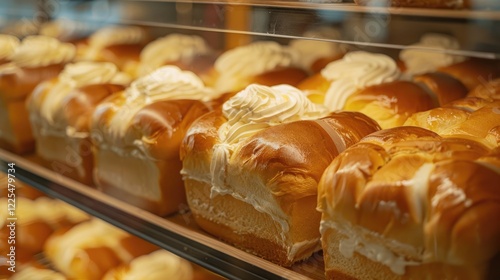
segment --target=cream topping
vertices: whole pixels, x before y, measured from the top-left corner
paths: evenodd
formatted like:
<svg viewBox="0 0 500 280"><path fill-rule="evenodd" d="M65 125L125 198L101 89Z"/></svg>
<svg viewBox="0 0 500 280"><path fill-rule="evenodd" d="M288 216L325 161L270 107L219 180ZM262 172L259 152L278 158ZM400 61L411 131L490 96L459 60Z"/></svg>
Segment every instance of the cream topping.
<svg viewBox="0 0 500 280"><path fill-rule="evenodd" d="M43 269L30 266L24 268L20 271L17 272L8 279L15 280L31 280L35 279L40 280L66 280L67 278L63 275L62 274L52 270L48 269Z"/></svg>
<svg viewBox="0 0 500 280"><path fill-rule="evenodd" d="M290 46L300 52L300 63L304 68L309 69L315 61L319 59L319 58L336 56L345 53L345 46L339 43L314 40L315 38L320 39L338 40L342 38L339 30L331 27L322 27L305 32L304 37L313 39L309 40L305 39L294 40L290 42Z"/></svg>
<svg viewBox="0 0 500 280"><path fill-rule="evenodd" d="M241 81L260 74L279 68L291 67L299 65L299 52L289 47L281 45L275 42L267 41L260 41L226 51L215 61L215 69L222 76L216 86L220 91L230 90L236 87Z"/></svg>
<svg viewBox="0 0 500 280"><path fill-rule="evenodd" d="M141 53L140 58L140 63L138 71L140 76L147 74L162 66L166 62L173 62L182 60L184 61L188 61L198 55L206 54L210 52L210 48L206 43L203 38L194 35L172 34L158 39L148 44Z"/></svg>
<svg viewBox="0 0 500 280"><path fill-rule="evenodd" d="M116 45L137 44L145 41L146 35L142 28L130 26L111 26L102 28L92 34L89 40L89 44L86 50L83 55L83 59L93 59L98 56L98 54L103 49L109 46Z"/></svg>
<svg viewBox="0 0 500 280"><path fill-rule="evenodd" d="M406 69L406 73L410 75L416 75L434 71L439 68L464 61L466 57L457 55L453 55L446 52L448 50L460 50L460 43L453 37L440 34L435 34L431 33L423 36L419 42L411 45L406 49L400 52L400 59L405 63Z"/></svg>
<svg viewBox="0 0 500 280"><path fill-rule="evenodd" d="M281 224L284 232L288 232L288 225L284 213L273 204L273 198L268 192L248 191L235 184L228 183L226 177L227 168L232 154L243 140L260 131L271 126L299 120L316 119L328 114L324 108L311 102L302 91L288 85L279 85L270 87L252 84L223 104L223 115L227 118L227 122L220 127L218 132L220 143L214 146L210 169L212 180L211 196L228 194L253 206L258 211L269 214L275 220ZM252 184L256 186L262 185L261 181ZM264 185L257 189L265 189Z"/></svg>
<svg viewBox="0 0 500 280"><path fill-rule="evenodd" d="M332 62L325 67L321 72L322 76L332 82L326 93L325 98L324 105L331 110L342 110L348 97L357 91L366 87L394 81L400 77L400 72L394 60L386 55L359 51L346 54L343 59Z"/></svg>
<svg viewBox="0 0 500 280"><path fill-rule="evenodd" d="M159 280L169 279L184 280L193 279L193 272L190 263L167 251L163 250L160 250L137 258L130 263L130 268L124 276L122 280L134 280L138 279Z"/></svg>
<svg viewBox="0 0 500 280"><path fill-rule="evenodd" d="M0 34L0 60L9 57L20 44L20 42L18 38L14 36L2 34Z"/></svg>
<svg viewBox="0 0 500 280"><path fill-rule="evenodd" d="M55 125L55 115L63 109L62 102L69 94L74 89L88 85L109 83L116 84L127 85L132 80L128 75L119 71L119 70L114 64L105 62L77 62L79 63L68 64L60 74L57 84L52 89L48 91L40 107L40 115L47 123L48 127ZM65 125L61 123L64 127L65 130ZM36 118L39 116L33 116Z"/></svg>
<svg viewBox="0 0 500 280"><path fill-rule="evenodd" d="M32 68L65 63L70 62L75 57L76 49L74 45L67 43L63 43L58 40L57 39L45 36L30 36L25 38L9 58L16 66L21 67Z"/></svg>
<svg viewBox="0 0 500 280"><path fill-rule="evenodd" d="M204 85L200 78L190 71L183 71L175 66L164 66L145 76L134 81L131 85L125 92L127 101L122 110L117 111L110 122L110 134L114 140L118 140L124 136L131 121L137 112L145 106L154 102L165 100L186 99L190 99L207 101L215 97L215 93Z"/></svg>

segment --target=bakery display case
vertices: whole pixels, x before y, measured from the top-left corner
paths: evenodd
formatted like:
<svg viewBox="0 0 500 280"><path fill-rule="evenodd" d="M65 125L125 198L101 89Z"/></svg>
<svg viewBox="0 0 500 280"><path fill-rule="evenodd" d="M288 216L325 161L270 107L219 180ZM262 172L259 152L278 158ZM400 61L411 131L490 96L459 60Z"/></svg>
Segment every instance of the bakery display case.
<svg viewBox="0 0 500 280"><path fill-rule="evenodd" d="M58 77L52 82L31 81L33 88L19 78L19 82L0 81L0 95L14 88L18 95L0 99L1 110L0 141L22 136L27 139L18 146L4 143L0 152L0 170L15 173L15 181L29 184L48 196L68 203L87 213L224 278L238 279L331 279L338 275L363 279L364 272L332 273L332 256L348 263L347 252L357 236L352 228L335 226L339 218L329 212L336 207L347 213L342 219L352 219L351 208L368 218L370 210L328 200L339 192L347 196L344 187L361 186L360 182L338 183L339 174L352 171L351 161L363 165L366 155L371 161L360 171L372 180L418 181L408 194L375 194L387 199L421 201L418 176L430 177L435 164L445 185L456 179L444 164L455 158L468 162L462 170L476 170L490 180L498 179L500 111L497 100L500 71L500 5L494 0L460 1L400 1L185 0L7 0L0 4L0 33L14 35L20 43L39 34L58 39L58 50L65 44L74 44L74 50L53 51L49 40L36 44L40 51L57 60L57 73L43 79ZM244 111L257 111L261 98L248 104L234 97L240 97L253 93L262 95L262 104L270 115L282 109L273 100L296 100L302 107L287 119L303 121L302 125L286 124L245 143L244 148L234 148L239 161L219 160L233 143L211 140L221 126L238 137L242 133L236 125L248 120L228 118ZM246 190L217 188L198 191L206 182L230 181L237 185L278 183L288 186L288 172L297 175L296 185L316 188L318 184L323 200L296 200L296 210L268 210L275 201L268 197L287 191L277 188L269 195L259 192L256 211L235 200L220 202L217 197L229 192L245 194ZM492 268L499 262L497 225L483 238L493 253L474 252L488 265L454 271L453 265L462 265L460 252L450 257L456 262L443 269L442 277L461 275L479 278L499 276ZM356 264L376 269L375 279L393 273L400 277L407 265L417 279L431 267L413 269L418 260L401 260L382 249L375 258L366 244L363 255L371 261L355 259ZM274 223L284 228L288 214L299 218L288 221L297 230L284 237L285 252L271 244L253 246L268 237L267 226ZM352 82L347 86L357 89L346 98L329 96L331 80L363 80L363 85ZM438 205L439 186L433 198L407 206L411 217L422 222L425 207ZM322 221L322 239L344 249L339 252L308 241L319 237L319 232L305 233L304 228L311 228L323 218L332 221ZM270 155L264 164L256 160L257 155L270 153L259 141L297 148ZM180 85L172 98L192 96L189 101L161 101L155 90L172 91L166 84ZM378 240L383 235L401 237L391 226L382 229L360 218L360 224L381 234L369 237ZM491 212L481 212L486 216L498 212L498 181L492 181L486 195L492 198ZM424 166L387 170L404 156ZM454 117L437 124L428 121L440 110L451 110ZM372 102L381 91L384 95L383 104L396 104L396 114ZM283 167L306 154L317 160L306 159L292 173ZM309 94L306 101L294 95L295 91L278 84L292 85ZM340 229L349 231L350 241L335 239L333 232ZM220 66L234 60L244 66L222 72ZM225 235L234 225L248 228L247 232ZM263 213L271 215L264 224L250 224ZM411 149L398 142L413 143L413 136L424 139ZM318 103L339 110L358 112L323 112ZM210 212L224 213L225 206L235 213L214 217L206 216ZM162 48L179 51L177 56L162 55ZM65 59L71 52L76 62L64 67ZM266 66L266 71L255 73L247 69L254 67ZM448 140L459 133L468 135L465 140ZM252 177L257 169L275 173ZM418 126L422 129L404 131L401 126ZM431 146L440 152L429 161ZM124 120L135 122L131 129L123 127ZM227 120L212 112L224 110ZM0 72L8 73L8 66L0 64ZM373 265L381 257L386 267ZM30 93L26 100L19 98L23 91ZM308 137L297 137L295 131L302 131ZM381 78L372 78L369 71L377 72ZM145 182L152 188L135 188ZM353 191L356 201L365 197ZM360 63L371 62L368 71ZM129 151L129 145L137 145L137 151ZM433 233L434 228L428 224L425 230ZM330 193L324 185L336 186ZM385 219L375 214L369 220ZM336 91L347 91L344 83ZM365 206L378 213L377 206ZM418 245L423 237L415 233ZM476 117L474 124L463 124ZM274 133L280 133L281 139L273 138ZM25 135L26 127L34 135ZM261 124L257 117L251 124ZM168 145L158 146L159 139Z"/></svg>

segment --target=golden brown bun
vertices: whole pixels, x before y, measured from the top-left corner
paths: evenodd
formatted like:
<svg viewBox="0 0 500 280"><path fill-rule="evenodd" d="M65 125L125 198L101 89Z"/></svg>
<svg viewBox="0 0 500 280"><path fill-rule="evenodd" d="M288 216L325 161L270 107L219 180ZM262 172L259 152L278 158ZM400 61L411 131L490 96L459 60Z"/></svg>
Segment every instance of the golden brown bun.
<svg viewBox="0 0 500 280"><path fill-rule="evenodd" d="M466 87L462 83L456 79L448 75L437 72L432 73L428 73L416 76L415 76L413 80L418 83L424 84L435 96L439 105L442 106L448 103L462 98L466 96L468 91Z"/></svg>
<svg viewBox="0 0 500 280"><path fill-rule="evenodd" d="M426 8L454 9L468 8L470 5L469 0L462 1L460 0L421 0L417 1L411 0L355 0L355 3L359 5L370 6L378 6L382 5L384 6L403 7Z"/></svg>
<svg viewBox="0 0 500 280"><path fill-rule="evenodd" d="M472 90L469 92L468 96L475 97L477 97L485 99L490 99L499 100L500 98L500 78L496 78L498 79L493 79L486 82L482 83L477 86Z"/></svg>
<svg viewBox="0 0 500 280"><path fill-rule="evenodd" d="M96 106L106 98L112 94L123 90L124 86L112 84L97 84L84 86L73 90L61 101L61 110L56 113L53 120L58 126L51 128L55 131L51 134L43 133L42 129L41 118L36 118L31 120L35 133L37 154L42 158L44 164L49 168L57 167L60 174L74 179L88 185L93 185L92 181L93 159L91 149L92 145L89 137L91 116ZM27 103L29 110L33 116L39 115L42 105L47 102L47 94L57 86L58 78L43 83L36 88ZM67 135L67 128L71 128L75 134L77 133L81 136L71 136Z"/></svg>
<svg viewBox="0 0 500 280"><path fill-rule="evenodd" d="M421 87L414 83L405 81L397 81L395 82L382 84L365 88L349 96L343 110L361 112L378 122L382 128L389 128L402 125L408 117L417 112L428 110L435 107L431 96Z"/></svg>
<svg viewBox="0 0 500 280"><path fill-rule="evenodd" d="M0 73L0 109L7 114L1 114L0 123L0 146L11 151L18 153L27 153L33 151L34 147L34 141L30 124L29 117L25 104L25 99L39 83L56 77L63 68L63 64L57 64L44 67L32 68L17 68L11 72Z"/></svg>
<svg viewBox="0 0 500 280"><path fill-rule="evenodd" d="M500 127L500 101L489 102L473 97L468 97L462 100L451 103L446 107L433 109L428 111L416 113L404 123L408 126L419 126L433 131L444 136L457 136L472 138L481 142L491 148L497 147L500 143L496 133Z"/></svg>
<svg viewBox="0 0 500 280"><path fill-rule="evenodd" d="M500 77L500 61L496 60L478 59L472 58L459 63L454 64L446 67L439 68L437 71L449 74L460 81L466 86L469 91L480 85L497 78Z"/></svg>
<svg viewBox="0 0 500 280"><path fill-rule="evenodd" d="M128 109L124 101L124 95L117 93L105 101L93 117L94 121L92 125L94 134L102 135L103 139L92 142L95 146L94 151L95 164L94 179L97 186L105 192L146 210L162 216L177 212L186 202L185 193L180 173L181 167L181 162L179 158L179 146L187 130L192 122L200 116L209 111L208 107L200 101L194 100L179 100L159 101L146 106L139 110L134 116L124 138L126 143L113 143L107 138L110 134L110 120L118 110ZM137 149L134 145L140 142L141 156L124 155L131 149ZM138 170L143 171L143 176L147 176L149 181L142 181L137 175ZM115 145L115 151L103 147L106 145ZM119 169L112 167L117 165Z"/></svg>
<svg viewBox="0 0 500 280"><path fill-rule="evenodd" d="M334 55L334 56L318 58L317 60L313 62L310 68L313 73L318 73L324 68L331 62L341 59L344 55L345 54L343 54Z"/></svg>
<svg viewBox="0 0 500 280"><path fill-rule="evenodd" d="M212 149L219 141L217 130L226 120L218 110L203 116L193 123L185 138L181 147L181 157L183 161L183 171L189 206L198 224L206 231L236 246L280 265L289 266L295 262L306 258L319 249L319 216L316 210L316 199L317 183L324 169L335 156L347 146L352 145L364 136L380 128L374 121L360 113L350 112L334 113L318 121L299 121L273 126L256 133L243 141L230 157L225 173L225 182L236 190L232 195L222 194L210 196L212 185L208 181L211 177ZM242 189L249 190L255 195L255 199L269 206L272 210L258 211L254 205L234 197L239 196ZM282 218L266 211L282 212L285 218L280 224ZM283 222L289 226L289 230L282 230Z"/></svg>
<svg viewBox="0 0 500 280"><path fill-rule="evenodd" d="M70 228L62 229L56 232L49 238L45 244L44 249L45 256L49 259L56 269L60 271L66 276L71 279L91 280L96 279L101 279L107 271L119 265L129 262L134 258L157 250L158 248L150 243L96 219L91 220L80 224Z"/></svg>
<svg viewBox="0 0 500 280"><path fill-rule="evenodd" d="M494 257L500 252L500 225L490 222L500 212L500 190L497 183L500 179L499 166L490 160L486 165L483 160L492 157L488 148L478 142L465 138L443 138L425 129L414 127L399 127L373 133L348 149L334 160L324 173L319 184L318 206L322 213L322 236L327 274L331 276L338 272L354 278L401 279L486 279ZM404 265L406 261L414 264Z"/></svg>
<svg viewBox="0 0 500 280"><path fill-rule="evenodd" d="M122 70L126 70L129 64L137 62L140 60L140 54L145 44L122 44L120 45L114 45L108 46L101 50L98 57L97 56L96 61L111 62L118 66Z"/></svg>

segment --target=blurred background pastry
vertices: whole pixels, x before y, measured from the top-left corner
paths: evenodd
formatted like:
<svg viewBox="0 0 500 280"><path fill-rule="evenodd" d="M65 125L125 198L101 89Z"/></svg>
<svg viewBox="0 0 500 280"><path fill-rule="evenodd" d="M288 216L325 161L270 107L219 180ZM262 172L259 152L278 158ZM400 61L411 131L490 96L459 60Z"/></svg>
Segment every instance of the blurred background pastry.
<svg viewBox="0 0 500 280"><path fill-rule="evenodd" d="M177 66L164 66L149 74L136 80L125 90L113 95L97 107L92 118L91 129L92 141L95 147L94 152L95 163L94 178L96 185L105 192L139 207L160 215L167 215L178 211L181 204L185 204L184 188L180 174L181 164L179 157L179 146L190 124L197 118L210 110L208 102L217 96L212 90L204 86L203 82L194 73L180 70Z"/></svg>
<svg viewBox="0 0 500 280"><path fill-rule="evenodd" d="M127 263L139 256L150 253L158 249L157 247L135 236L129 234L100 220L94 218L88 221L78 224L66 230L62 230L52 234L45 244L44 249L44 253L57 270L70 279L92 280L97 279L101 279L109 270L122 264Z"/></svg>
<svg viewBox="0 0 500 280"><path fill-rule="evenodd" d="M11 35L0 34L0 65L1 65L8 62L9 61L9 57L19 45L20 44L20 40L16 37Z"/></svg>
<svg viewBox="0 0 500 280"><path fill-rule="evenodd" d="M90 119L95 107L104 99L114 93L123 90L131 81L131 77L118 69L114 64L107 62L78 62L67 65L58 77L45 82L36 87L27 102L31 124L36 142L36 152L45 162L49 168L54 169L55 162L64 166L57 166L57 171L62 175L68 176L87 184L92 184L92 172L93 168L92 147L90 140Z"/></svg>
<svg viewBox="0 0 500 280"><path fill-rule="evenodd" d="M21 269L10 277L9 280L35 280L33 279L42 280L65 280L69 279L67 278L62 274L58 272L51 269L32 266Z"/></svg>
<svg viewBox="0 0 500 280"><path fill-rule="evenodd" d="M347 112L328 114L324 108L309 101L303 92L289 85L281 85L270 87L253 84L238 93L223 104L222 108L204 115L192 124L181 146L182 170L189 206L198 225L209 233L238 247L283 266L289 266L308 257L319 249L319 214L316 210L317 183L324 169L337 154L366 135L378 129L378 125L371 119L359 113Z"/></svg>
<svg viewBox="0 0 500 280"><path fill-rule="evenodd" d="M46 80L56 77L66 64L70 62L74 59L76 52L75 47L68 43L62 43L56 39L44 36L31 36L24 39L19 47L15 49L14 53L9 56L10 63L4 64L0 67L0 146L9 150L20 153L32 151L34 147L34 141L31 129L27 110L25 104L25 100L35 87L40 83Z"/></svg>
<svg viewBox="0 0 500 280"><path fill-rule="evenodd" d="M296 50L288 46L283 46L275 42L269 41L258 41L249 44L231 49L221 54L215 62L213 75L215 82L214 88L221 93L236 93L253 83L269 86L283 84L296 85L309 75L302 69L300 61L300 53Z"/></svg>
<svg viewBox="0 0 500 280"><path fill-rule="evenodd" d="M337 157L325 171L319 184L318 209L322 212L321 231L326 274L328 279L333 279L337 276L360 279L494 279L499 276L500 252L500 224L492 222L500 211L500 180L498 150L491 150L479 142L457 136L444 138L426 129L415 127L399 127L372 133Z"/></svg>

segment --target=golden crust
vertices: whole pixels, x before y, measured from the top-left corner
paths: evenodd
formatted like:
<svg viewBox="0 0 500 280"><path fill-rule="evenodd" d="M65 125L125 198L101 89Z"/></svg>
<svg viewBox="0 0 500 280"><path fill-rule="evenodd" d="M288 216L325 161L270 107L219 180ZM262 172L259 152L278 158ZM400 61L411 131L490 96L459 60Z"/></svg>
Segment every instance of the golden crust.
<svg viewBox="0 0 500 280"><path fill-rule="evenodd" d="M465 97L467 94L467 89L461 82L454 78L448 75L437 72L432 73L428 73L424 74L414 77L414 81L418 83L422 83L433 92L437 99L439 106L442 106L448 103L461 98Z"/></svg>
<svg viewBox="0 0 500 280"><path fill-rule="evenodd" d="M471 139L455 137L444 138L424 129L413 127L399 127L373 133L348 149L334 160L326 170L319 184L318 204L323 214L323 222L338 222L357 233L361 228L379 239L370 240L409 260L417 261L417 265L407 266L406 273L400 277L388 269L383 272L369 270L384 265L368 258L361 258L370 264L352 270L345 262L340 266L326 258L327 270L347 270L353 278L374 273L385 279L402 279L419 277L418 268L426 269L427 264L436 267L434 276L431 271L430 279L439 279L443 269L452 275L460 275L461 271L468 271L484 277L492 259L500 252L500 225L491 224L492 217L500 212L500 191L493 182L498 182L500 178L498 161L487 160L487 165L483 159L491 158L490 150L482 144ZM333 226L323 235L324 239L347 239L345 229ZM342 255L334 245L323 243L327 255ZM353 261L358 261L359 256L356 252Z"/></svg>
<svg viewBox="0 0 500 280"><path fill-rule="evenodd" d="M454 64L449 66L438 69L438 72L446 73L452 76L460 81L466 86L469 91L480 85L497 78L500 77L500 63L498 60L476 59L472 58L459 63Z"/></svg>
<svg viewBox="0 0 500 280"><path fill-rule="evenodd" d="M500 78L496 78L498 79L492 79L485 82L483 82L477 86L469 92L468 96L475 97L477 97L485 99L490 99L499 100L500 98Z"/></svg>

